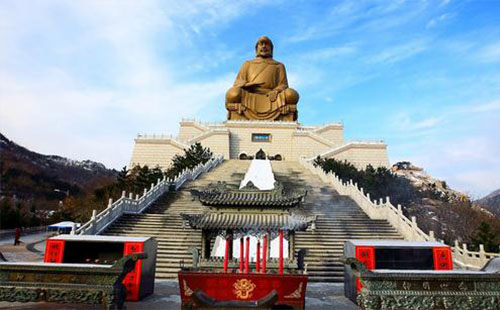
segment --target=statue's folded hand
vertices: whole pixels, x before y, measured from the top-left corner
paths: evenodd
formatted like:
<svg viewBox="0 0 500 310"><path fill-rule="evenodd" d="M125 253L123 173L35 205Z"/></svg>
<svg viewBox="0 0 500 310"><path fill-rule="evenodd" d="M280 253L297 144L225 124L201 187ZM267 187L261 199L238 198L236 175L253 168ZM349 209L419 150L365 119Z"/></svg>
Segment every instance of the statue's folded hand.
<svg viewBox="0 0 500 310"><path fill-rule="evenodd" d="M272 102L276 101L278 93L276 90L274 90L270 91L267 95L268 96L270 101Z"/></svg>

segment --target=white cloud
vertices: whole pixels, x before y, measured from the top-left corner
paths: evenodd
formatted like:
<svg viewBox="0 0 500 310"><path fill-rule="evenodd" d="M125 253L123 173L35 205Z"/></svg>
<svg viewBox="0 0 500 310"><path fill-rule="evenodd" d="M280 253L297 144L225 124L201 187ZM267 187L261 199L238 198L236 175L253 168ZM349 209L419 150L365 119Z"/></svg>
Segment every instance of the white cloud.
<svg viewBox="0 0 500 310"><path fill-rule="evenodd" d="M472 199L477 199L482 198L491 192L500 188L500 183L499 179L500 169L494 168L490 170L486 169L467 171L458 171L457 174L449 181L457 188L470 195Z"/></svg>
<svg viewBox="0 0 500 310"><path fill-rule="evenodd" d="M386 48L379 52L367 58L367 63L378 64L390 64L398 62L414 56L424 51L428 48L426 42L421 40L416 40L408 43L397 46L393 46Z"/></svg>
<svg viewBox="0 0 500 310"><path fill-rule="evenodd" d="M455 109L457 112L464 113L478 113L489 112L500 111L500 100L494 100L486 102L482 103L472 104L467 105L459 106Z"/></svg>
<svg viewBox="0 0 500 310"><path fill-rule="evenodd" d="M11 139L38 152L61 155L76 159L90 159L100 161L110 167L119 168L128 163L135 133L176 133L181 116L195 116L207 106L218 106L223 117L223 98L225 90L233 83L234 75L222 74L200 81L182 81L175 77L169 66L178 63L166 55L157 55L155 42L161 35L169 38L168 48L173 49L190 43L197 34L189 29L193 22L206 28L217 23L218 27L241 13L240 7L245 3L234 4L230 1L205 1L196 6L190 2L183 1L171 2L167 5L161 1L74 1L30 2L30 9L26 11L26 2L20 1L13 3L2 3L0 11L0 110L0 130Z"/></svg>
<svg viewBox="0 0 500 310"><path fill-rule="evenodd" d="M415 141L413 147L418 151L409 156L405 156L404 159L408 160L426 169L431 175L445 180L451 187L472 195L474 198L481 197L496 189L500 188L500 167L496 159L500 157L500 146L489 138L485 138L469 136L458 136L445 139L440 139L432 136L429 140Z"/></svg>
<svg viewBox="0 0 500 310"><path fill-rule="evenodd" d="M440 6L444 6L448 5L451 1L452 0L442 0L440 4Z"/></svg>
<svg viewBox="0 0 500 310"><path fill-rule="evenodd" d="M438 25L438 24L448 20L454 17L454 14L450 13L445 13L443 14L442 14L437 17L433 18L426 24L426 28L433 28Z"/></svg>
<svg viewBox="0 0 500 310"><path fill-rule="evenodd" d="M479 51L477 56L480 61L485 62L500 62L500 42L496 42L481 48Z"/></svg>
<svg viewBox="0 0 500 310"><path fill-rule="evenodd" d="M407 132L412 131L420 131L434 128L441 123L442 123L443 119L442 117L433 117L421 119L416 119L413 117L411 117L409 113L399 113L391 118L393 124L398 131L403 131Z"/></svg>
<svg viewBox="0 0 500 310"><path fill-rule="evenodd" d="M324 48L312 50L305 55L301 57L302 60L313 61L331 61L338 58L348 55L352 55L356 52L356 48L353 46L341 46L339 47L334 47Z"/></svg>
<svg viewBox="0 0 500 310"><path fill-rule="evenodd" d="M408 6L404 1L395 1L376 3L376 4L359 1L336 1L332 7L325 6L324 10L325 14L318 18L313 17L303 21L292 35L287 38L287 41L296 43L311 40L329 37L346 32L379 32L403 24L407 22L420 13L422 5L418 3L412 3Z"/></svg>
<svg viewBox="0 0 500 310"><path fill-rule="evenodd" d="M445 180L451 187L472 195L475 198L483 196L500 187L500 166L497 161L500 156L500 103L495 100L465 105L452 106L434 111L440 115L439 117L432 117L419 120L409 116L422 113L418 111L400 112L391 118L393 124L391 140L396 142L388 144L392 154L391 159L397 161L408 160L419 166L424 168L433 176Z"/></svg>

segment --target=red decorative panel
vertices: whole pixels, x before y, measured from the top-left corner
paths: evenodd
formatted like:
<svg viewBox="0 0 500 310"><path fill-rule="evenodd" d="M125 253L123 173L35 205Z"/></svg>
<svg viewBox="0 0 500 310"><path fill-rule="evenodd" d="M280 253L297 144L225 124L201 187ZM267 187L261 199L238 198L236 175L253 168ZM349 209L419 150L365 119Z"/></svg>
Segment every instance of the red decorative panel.
<svg viewBox="0 0 500 310"><path fill-rule="evenodd" d="M47 240L46 248L44 258L44 262L49 263L62 263L63 258L65 241L63 240Z"/></svg>
<svg viewBox="0 0 500 310"><path fill-rule="evenodd" d="M365 264L366 267L370 270L376 269L375 268L375 250L373 246L360 246L356 247L356 259Z"/></svg>
<svg viewBox="0 0 500 310"><path fill-rule="evenodd" d="M356 259L357 259L361 262L370 270L376 269L375 268L375 250L373 246L357 246L356 249L355 253ZM355 279L356 284L356 288L358 292L362 287L362 285L358 278Z"/></svg>
<svg viewBox="0 0 500 310"><path fill-rule="evenodd" d="M278 294L278 305L284 305L291 306L295 309L304 309L305 305L305 298L307 282L307 275L292 274L267 274L251 273L247 274L237 273L207 273L184 271L180 271L178 275L179 279L179 285L183 307L188 307L192 302L192 295L195 290L200 290L216 300L233 300L256 301L266 296L274 289Z"/></svg>
<svg viewBox="0 0 500 310"><path fill-rule="evenodd" d="M434 267L435 270L452 270L453 268L452 256L450 247L433 247Z"/></svg>
<svg viewBox="0 0 500 310"><path fill-rule="evenodd" d="M122 283L123 283L127 290L126 300L135 301L139 300L139 293L141 274L142 260L138 260L133 271L127 274ZM128 255L133 253L142 252L144 247L143 243L139 242L126 242L124 246L124 256Z"/></svg>

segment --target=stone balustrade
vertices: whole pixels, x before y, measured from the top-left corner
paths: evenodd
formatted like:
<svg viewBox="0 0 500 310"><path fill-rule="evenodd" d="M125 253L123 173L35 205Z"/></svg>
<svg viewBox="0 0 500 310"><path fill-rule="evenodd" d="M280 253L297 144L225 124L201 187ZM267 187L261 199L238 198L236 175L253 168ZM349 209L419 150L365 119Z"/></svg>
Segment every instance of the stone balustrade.
<svg viewBox="0 0 500 310"><path fill-rule="evenodd" d="M406 240L413 241L435 241L434 232L429 230L429 235L419 228L414 216L409 219L403 214L401 205L393 206L388 196L385 200L381 199L378 201L370 199L370 193L365 193L364 190L351 180L346 183L332 172L326 173L321 167L313 165L312 161L303 158L298 161L312 173L318 176L324 182L329 184L341 195L348 196L357 203L366 214L372 219L386 219ZM452 249L454 263L463 268L474 270L480 270L491 258L500 257L499 253L488 253L484 251L483 245L480 245L480 252L469 251L465 243L461 248L456 240Z"/></svg>
<svg viewBox="0 0 500 310"><path fill-rule="evenodd" d="M135 195L135 198L131 192L127 197L125 190L119 199L114 202L112 199L109 200L108 207L98 214L95 210L90 220L78 229L73 229L71 234L86 235L95 235L102 232L121 216L126 213L131 214L140 214L162 195L171 190L178 190L185 182L196 179L200 175L208 171L219 164L224 160L223 156L218 156L208 161L204 164L200 164L192 169L187 169L182 172L172 180L165 177L162 179L158 179L156 184L152 183L149 189L145 188L142 196Z"/></svg>

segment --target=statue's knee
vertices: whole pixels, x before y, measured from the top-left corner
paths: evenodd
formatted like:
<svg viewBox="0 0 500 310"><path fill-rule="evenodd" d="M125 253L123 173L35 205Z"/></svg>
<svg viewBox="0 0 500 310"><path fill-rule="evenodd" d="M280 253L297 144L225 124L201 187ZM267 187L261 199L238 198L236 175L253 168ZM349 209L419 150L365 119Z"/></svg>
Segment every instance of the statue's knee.
<svg viewBox="0 0 500 310"><path fill-rule="evenodd" d="M226 102L231 103L240 103L241 101L241 89L236 87L233 87L229 89L226 94Z"/></svg>
<svg viewBox="0 0 500 310"><path fill-rule="evenodd" d="M299 100L299 96L298 92L291 88L287 88L284 92L285 92L285 99L287 104L297 104Z"/></svg>

